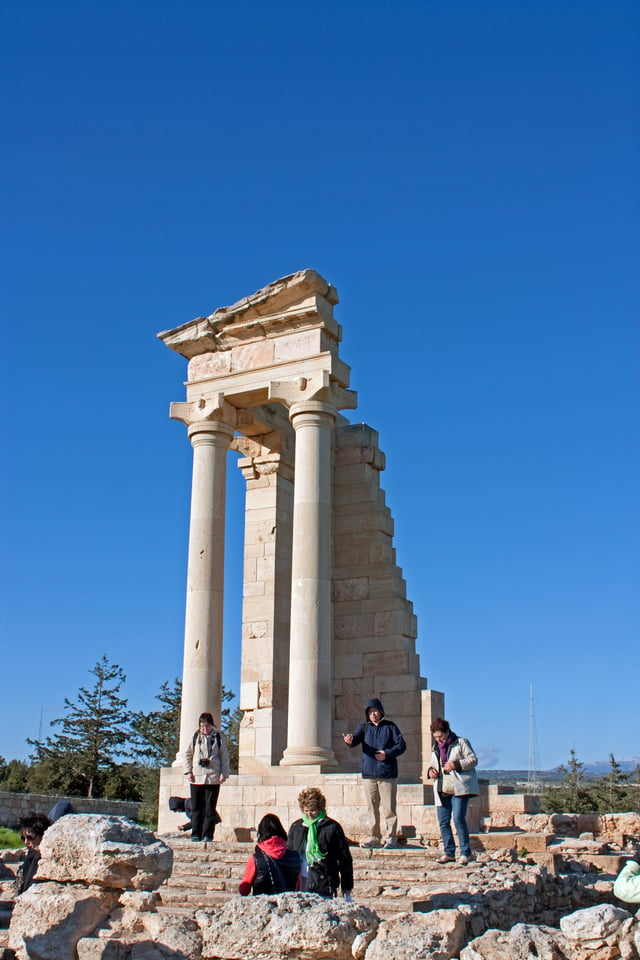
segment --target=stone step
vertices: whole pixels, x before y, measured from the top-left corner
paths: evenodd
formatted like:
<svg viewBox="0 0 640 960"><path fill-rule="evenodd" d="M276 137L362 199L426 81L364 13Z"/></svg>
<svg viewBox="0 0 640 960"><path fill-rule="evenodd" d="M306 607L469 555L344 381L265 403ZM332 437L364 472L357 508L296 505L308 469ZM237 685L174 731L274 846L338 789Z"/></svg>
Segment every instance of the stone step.
<svg viewBox="0 0 640 960"><path fill-rule="evenodd" d="M519 851L524 848L530 853L544 852L554 840L553 836L548 834L507 831L498 831L485 834L472 834L470 838L472 850L490 851L505 848L510 848Z"/></svg>
<svg viewBox="0 0 640 960"><path fill-rule="evenodd" d="M198 909L211 909L222 906L237 895L237 887L231 891L210 891L204 894L200 889L160 890L162 899L157 908L158 912L193 917ZM381 892L377 886L375 891L368 895L364 892L353 897L356 902L368 907L384 918L402 911L411 912L414 899L425 899L430 893L447 892L439 889L434 891L419 891L416 897L408 897L404 889L385 888Z"/></svg>
<svg viewBox="0 0 640 960"><path fill-rule="evenodd" d="M412 911L414 902L423 902L438 894L457 894L474 864L465 867L456 863L443 865L437 863L438 848L406 843L395 850L352 848L355 900L369 907L385 918L401 911ZM238 894L238 886L246 861L256 848L253 843L233 843L193 844L183 841L177 844L170 843L174 850L173 874L158 891L162 899L161 910L169 912L179 911L192 916L198 908L215 908Z"/></svg>

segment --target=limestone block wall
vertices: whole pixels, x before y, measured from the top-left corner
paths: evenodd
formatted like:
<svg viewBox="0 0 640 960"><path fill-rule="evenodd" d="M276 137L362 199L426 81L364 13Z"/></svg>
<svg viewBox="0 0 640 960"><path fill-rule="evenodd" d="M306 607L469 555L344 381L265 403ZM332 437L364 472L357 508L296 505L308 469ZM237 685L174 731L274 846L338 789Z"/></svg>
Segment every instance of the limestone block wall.
<svg viewBox="0 0 640 960"><path fill-rule="evenodd" d="M255 834L255 827L267 812L277 814L286 828L301 815L297 799L301 790L309 786L318 786L326 797L328 814L340 822L351 839L358 841L369 836L369 828L366 822L360 774L328 773L322 774L312 768L279 767L272 773L252 776L232 775L221 788L217 807L223 821L216 827L215 839L222 841L249 841ZM431 786L417 783L398 785L397 805L399 830L409 838L439 836L435 811L433 804L433 791ZM168 768L162 771L159 818L159 833L175 831L180 824L185 822L184 815L171 813L168 809L168 797L174 795L184 795L188 792L177 768Z"/></svg>
<svg viewBox="0 0 640 960"><path fill-rule="evenodd" d="M20 819L34 813L47 815L55 803L59 800L69 800L78 813L95 813L129 817L137 820L142 803L130 801L119 801L103 799L91 799L56 795L25 793L17 793L0 791L0 825L11 827L15 827Z"/></svg>
<svg viewBox="0 0 640 960"><path fill-rule="evenodd" d="M249 774L264 771L278 764L286 746L287 724L290 603L291 593L291 554L293 487L293 472L290 465L275 457L261 461L247 458L239 463L246 480L242 649L240 707L243 712L239 743L239 762L241 771Z"/></svg>
<svg viewBox="0 0 640 960"><path fill-rule="evenodd" d="M340 734L364 720L364 705L374 695L382 700L386 715L398 723L407 742L407 751L400 764L400 780L417 781L422 773L423 734L422 703L426 680L420 676L419 657L416 652L417 623L411 603L406 599L406 583L397 564L392 540L394 525L380 482L380 473L384 468L384 456L379 448L377 431L362 423L336 426L333 501L333 526L334 548L333 588L334 750L341 770L359 770L361 751L345 747Z"/></svg>

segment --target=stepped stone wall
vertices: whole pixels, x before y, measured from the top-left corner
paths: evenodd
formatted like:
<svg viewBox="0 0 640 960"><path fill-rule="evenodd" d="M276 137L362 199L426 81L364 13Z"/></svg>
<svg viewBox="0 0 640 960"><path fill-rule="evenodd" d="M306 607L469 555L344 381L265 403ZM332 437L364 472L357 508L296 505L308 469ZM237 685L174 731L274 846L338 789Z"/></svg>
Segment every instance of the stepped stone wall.
<svg viewBox="0 0 640 960"><path fill-rule="evenodd" d="M20 819L34 813L47 815L55 803L59 800L69 800L78 813L97 813L101 814L127 817L134 820L138 818L142 803L130 801L119 801L103 799L93 799L43 794L5 792L0 790L0 825L14 827Z"/></svg>

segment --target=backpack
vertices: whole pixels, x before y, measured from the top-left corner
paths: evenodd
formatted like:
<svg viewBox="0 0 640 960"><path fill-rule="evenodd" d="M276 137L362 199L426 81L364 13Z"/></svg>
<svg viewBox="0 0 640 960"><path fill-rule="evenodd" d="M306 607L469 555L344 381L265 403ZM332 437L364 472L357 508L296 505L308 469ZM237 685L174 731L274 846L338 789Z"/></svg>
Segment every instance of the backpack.
<svg viewBox="0 0 640 960"><path fill-rule="evenodd" d="M308 867L308 872L307 891L318 894L325 897L333 897L334 893L328 868L323 859Z"/></svg>
<svg viewBox="0 0 640 960"><path fill-rule="evenodd" d="M221 748L221 737L220 733L217 729L215 732L215 739L219 753ZM192 741L192 748L196 748L195 747L199 734L199 730L194 733Z"/></svg>

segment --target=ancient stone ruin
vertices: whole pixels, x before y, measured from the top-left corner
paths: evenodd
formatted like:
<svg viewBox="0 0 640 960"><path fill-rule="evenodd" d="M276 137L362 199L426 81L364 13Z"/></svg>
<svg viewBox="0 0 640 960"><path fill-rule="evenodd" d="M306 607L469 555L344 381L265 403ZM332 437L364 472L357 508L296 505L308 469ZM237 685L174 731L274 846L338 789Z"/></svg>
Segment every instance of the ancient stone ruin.
<svg viewBox="0 0 640 960"><path fill-rule="evenodd" d="M385 462L375 430L363 423L351 423L340 411L356 409L356 396L349 388L349 368L339 355L341 328L334 317L337 290L311 269L282 278L238 302L159 335L163 342L188 360L186 401L172 403L170 416L185 423L193 449L193 478L190 521L180 749L184 751L204 709L220 716L225 526L225 475L228 450L240 452L239 467L246 481L244 544L245 559L241 666L239 772L222 790L219 803L227 836L237 838L269 808L289 823L296 813L295 798L300 784L321 784L333 812L358 837L361 801L356 774L360 757L344 745L340 735L362 719L364 703L377 695L405 735L409 749L402 759L398 803L401 822L420 831L423 806L431 801L431 787L422 783L430 748L429 722L444 711L444 695L427 687L416 651L417 624L393 547L393 521L379 481ZM173 828L178 820L168 812L168 796L183 792L182 770L176 765L163 771L160 794L160 831Z"/></svg>
<svg viewBox="0 0 640 960"><path fill-rule="evenodd" d="M34 884L16 900L4 960L248 960L415 960L529 960L536 957L548 960L637 960L640 955L640 922L631 905L612 903L612 879L586 870L561 874L507 850L479 854L473 865L438 864L435 852L415 845L400 851L355 850L355 903L303 893L238 897L236 887L251 845L235 843L210 845L171 839L172 848L126 818L72 814L55 823L43 837L41 863ZM183 884L191 857L198 859L197 872L207 886L192 900ZM407 884L412 910L396 892L399 885Z"/></svg>

